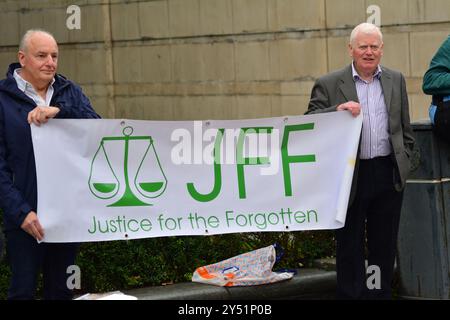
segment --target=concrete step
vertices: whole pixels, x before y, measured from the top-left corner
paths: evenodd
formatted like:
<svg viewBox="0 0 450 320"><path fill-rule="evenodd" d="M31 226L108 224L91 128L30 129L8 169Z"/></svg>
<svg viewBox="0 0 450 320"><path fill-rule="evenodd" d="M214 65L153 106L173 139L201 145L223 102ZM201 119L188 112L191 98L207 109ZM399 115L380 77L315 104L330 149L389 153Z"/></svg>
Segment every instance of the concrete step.
<svg viewBox="0 0 450 320"><path fill-rule="evenodd" d="M189 282L163 286L155 286L122 291L126 294L134 296L141 300L266 300L276 300L281 299L285 300L296 299L334 299L334 294L336 286L336 272L315 268L306 268L304 269L297 269L297 273L292 279L265 285L237 287L223 287L205 284Z"/></svg>

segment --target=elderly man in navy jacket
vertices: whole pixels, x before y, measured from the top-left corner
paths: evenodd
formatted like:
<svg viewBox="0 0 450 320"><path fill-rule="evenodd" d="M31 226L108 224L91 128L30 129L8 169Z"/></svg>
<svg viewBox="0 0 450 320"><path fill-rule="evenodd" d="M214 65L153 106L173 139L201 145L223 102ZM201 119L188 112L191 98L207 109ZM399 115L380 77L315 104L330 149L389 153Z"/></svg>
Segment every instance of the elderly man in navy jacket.
<svg viewBox="0 0 450 320"><path fill-rule="evenodd" d="M98 114L94 111L88 99L82 92L81 88L61 75L56 73L58 60L58 46L52 35L42 30L28 30L21 40L18 55L19 63L14 63L9 66L6 79L0 80L0 206L3 210L7 252L12 273L7 299L34 299L38 273L43 269L44 299L72 299L72 293L67 286L67 268L75 263L77 244L37 243L42 240L45 232L40 224L37 209L37 188L35 163L31 135L30 124L41 125L45 123L51 118L99 118Z"/></svg>

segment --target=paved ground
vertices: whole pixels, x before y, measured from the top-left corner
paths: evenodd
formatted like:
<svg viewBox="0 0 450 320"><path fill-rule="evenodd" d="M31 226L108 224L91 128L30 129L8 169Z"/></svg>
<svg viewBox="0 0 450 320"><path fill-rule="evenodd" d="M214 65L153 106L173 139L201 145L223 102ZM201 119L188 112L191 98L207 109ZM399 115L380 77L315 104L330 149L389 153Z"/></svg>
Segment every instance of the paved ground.
<svg viewBox="0 0 450 320"><path fill-rule="evenodd" d="M125 294L131 295L136 297L140 300L247 300L283 300L334 299L334 294L336 283L336 272L315 268L309 269L298 269L297 274L292 279L271 284L265 285L242 287L222 287L211 285L189 282L163 286L155 286L124 291Z"/></svg>

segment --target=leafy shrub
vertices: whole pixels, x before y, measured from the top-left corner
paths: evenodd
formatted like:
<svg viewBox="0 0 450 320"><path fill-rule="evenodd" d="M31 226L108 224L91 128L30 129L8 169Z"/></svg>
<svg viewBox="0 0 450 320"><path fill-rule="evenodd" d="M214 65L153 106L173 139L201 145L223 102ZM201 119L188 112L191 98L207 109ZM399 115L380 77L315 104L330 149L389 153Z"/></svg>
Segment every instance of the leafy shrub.
<svg viewBox="0 0 450 320"><path fill-rule="evenodd" d="M117 290L124 290L140 287L190 281L193 272L197 267L220 261L242 253L277 243L284 249L284 256L274 269L281 268L297 268L310 266L314 259L334 255L334 239L332 231L304 231L280 233L276 232L230 234L207 236L183 236L142 239L138 240L82 243L77 258L77 263L81 271L81 290L75 293L80 294L87 292L101 292ZM10 275L5 259L0 264L0 299L5 299ZM41 290L42 280L39 280L38 298Z"/></svg>

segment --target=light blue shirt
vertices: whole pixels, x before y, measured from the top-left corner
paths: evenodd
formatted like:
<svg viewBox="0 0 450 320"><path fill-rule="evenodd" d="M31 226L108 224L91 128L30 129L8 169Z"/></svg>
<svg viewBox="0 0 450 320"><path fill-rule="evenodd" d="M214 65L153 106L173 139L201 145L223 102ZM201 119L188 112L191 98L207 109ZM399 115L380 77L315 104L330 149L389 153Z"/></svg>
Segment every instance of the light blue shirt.
<svg viewBox="0 0 450 320"><path fill-rule="evenodd" d="M363 121L360 154L360 159L370 159L391 154L391 148L389 130L389 117L380 80L382 71L379 65L371 81L367 81L361 78L358 74L352 62L352 73L355 84L359 102L361 106L361 111L363 115Z"/></svg>
<svg viewBox="0 0 450 320"><path fill-rule="evenodd" d="M16 81L18 88L23 92L36 103L37 106L50 106L50 102L52 98L54 92L53 83L56 81L53 79L47 90L45 100L39 95L31 84L27 81L22 78L20 74L21 68L18 68L14 70L13 76Z"/></svg>

